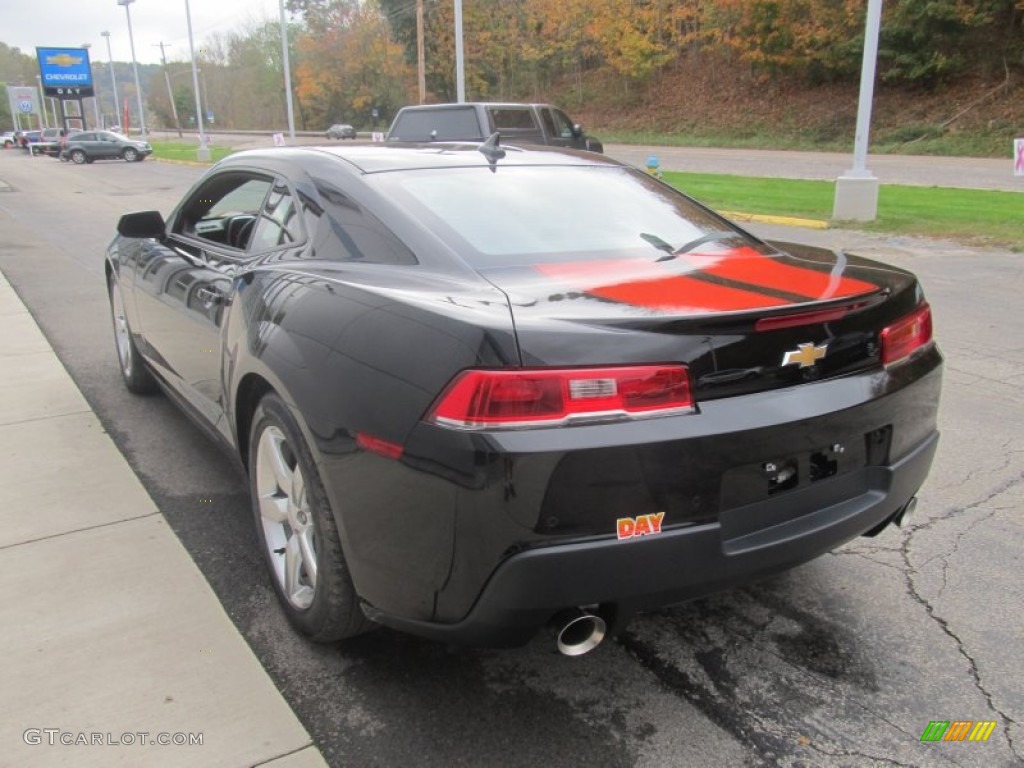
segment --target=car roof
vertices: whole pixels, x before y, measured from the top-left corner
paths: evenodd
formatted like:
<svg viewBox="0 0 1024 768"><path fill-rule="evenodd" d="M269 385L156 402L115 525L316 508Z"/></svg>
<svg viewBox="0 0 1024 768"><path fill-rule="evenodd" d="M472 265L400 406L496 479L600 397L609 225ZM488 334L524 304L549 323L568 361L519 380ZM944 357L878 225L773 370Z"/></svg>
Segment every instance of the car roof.
<svg viewBox="0 0 1024 768"><path fill-rule="evenodd" d="M277 166L283 162L296 165L308 171L333 159L346 163L357 172L367 174L405 170L464 167L486 167L490 164L486 156L479 151L480 144L461 142L438 142L429 144L379 144L344 147L327 146L317 147L296 147L249 150L233 154L221 161L219 167L258 165L262 160ZM602 155L555 147L533 146L518 146L511 144L501 146L507 153L495 162L497 167L508 166L623 166L619 162Z"/></svg>
<svg viewBox="0 0 1024 768"><path fill-rule="evenodd" d="M546 103L504 102L460 102L458 103L446 103L414 105L407 106L402 108L403 111L435 110L440 109L456 109L469 107L508 108L549 107L554 106Z"/></svg>

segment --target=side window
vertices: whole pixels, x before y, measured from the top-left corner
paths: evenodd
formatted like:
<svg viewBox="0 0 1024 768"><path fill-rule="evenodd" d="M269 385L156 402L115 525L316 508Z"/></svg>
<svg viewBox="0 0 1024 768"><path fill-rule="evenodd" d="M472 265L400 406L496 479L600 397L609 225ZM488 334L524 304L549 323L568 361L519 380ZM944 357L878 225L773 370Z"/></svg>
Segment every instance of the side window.
<svg viewBox="0 0 1024 768"><path fill-rule="evenodd" d="M301 238L301 226L299 222L299 214L295 201L288 188L283 182L277 181L273 187L255 224L251 249L255 251L261 251L298 242Z"/></svg>
<svg viewBox="0 0 1024 768"><path fill-rule="evenodd" d="M212 177L199 187L183 205L174 222L172 232L240 250L245 250L260 212L273 184L270 178L245 172L229 171Z"/></svg>
<svg viewBox="0 0 1024 768"><path fill-rule="evenodd" d="M333 260L380 264L405 265L417 264L418 260L409 248L379 220L341 190L323 179L317 179L316 184L323 207L310 200L303 200L308 229L314 236L313 257Z"/></svg>
<svg viewBox="0 0 1024 768"><path fill-rule="evenodd" d="M536 128L531 108L502 107L504 108L488 108L494 130L506 130L523 129L528 130Z"/></svg>
<svg viewBox="0 0 1024 768"><path fill-rule="evenodd" d="M552 111L555 124L555 130L554 134L561 138L568 139L574 138L573 125L567 116L559 110L553 109Z"/></svg>

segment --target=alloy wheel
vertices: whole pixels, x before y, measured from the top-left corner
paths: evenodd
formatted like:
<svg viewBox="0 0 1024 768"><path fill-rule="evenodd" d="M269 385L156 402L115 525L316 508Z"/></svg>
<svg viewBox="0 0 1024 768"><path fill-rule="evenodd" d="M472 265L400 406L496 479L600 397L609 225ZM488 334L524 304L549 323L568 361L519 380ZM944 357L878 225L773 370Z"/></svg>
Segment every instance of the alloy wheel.
<svg viewBox="0 0 1024 768"><path fill-rule="evenodd" d="M131 378L133 363L130 334L120 289L117 283L114 279L111 283L111 302L116 345L119 361L126 378Z"/></svg>
<svg viewBox="0 0 1024 768"><path fill-rule="evenodd" d="M282 591L291 605L301 610L309 608L315 595L317 568L315 529L303 476L293 451L281 430L271 424L260 434L256 458L256 492L265 543L274 574Z"/></svg>

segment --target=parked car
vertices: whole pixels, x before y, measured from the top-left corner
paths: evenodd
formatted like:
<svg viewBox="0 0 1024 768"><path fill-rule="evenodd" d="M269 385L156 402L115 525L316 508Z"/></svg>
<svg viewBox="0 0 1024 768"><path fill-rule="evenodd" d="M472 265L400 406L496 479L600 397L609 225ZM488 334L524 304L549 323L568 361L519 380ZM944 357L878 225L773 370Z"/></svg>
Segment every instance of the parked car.
<svg viewBox="0 0 1024 768"><path fill-rule="evenodd" d="M169 215L147 210L121 216L105 265L120 372L131 393L163 388L231 449L248 472L257 538L283 609L297 630L321 642L349 637L377 623L447 642L487 645L519 644L556 616L562 653L582 654L640 610L686 600L792 567L907 518L935 455L942 358L932 338L931 310L913 274L856 255L763 241L642 171L596 155L546 148L504 148L492 140L481 144L240 151L209 169Z"/></svg>
<svg viewBox="0 0 1024 768"><path fill-rule="evenodd" d="M7 149L15 147L18 144L15 131L4 131L0 136L0 142L2 145L3 149Z"/></svg>
<svg viewBox="0 0 1024 768"><path fill-rule="evenodd" d="M15 134L17 142L21 148L28 149L29 145L40 142L42 139L42 130L29 130L27 131L20 131Z"/></svg>
<svg viewBox="0 0 1024 768"><path fill-rule="evenodd" d="M67 129L55 127L43 129L35 151L37 151L52 157L59 157L63 148L65 147L67 139L82 132L82 130L75 128Z"/></svg>
<svg viewBox="0 0 1024 768"><path fill-rule="evenodd" d="M356 129L352 126L347 124L333 124L326 130L326 139L357 139L357 134Z"/></svg>
<svg viewBox="0 0 1024 768"><path fill-rule="evenodd" d="M122 159L128 162L142 161L152 153L152 147L148 142L130 139L124 136L108 131L88 131L69 136L60 154L62 159L67 159L77 164L91 163L99 159Z"/></svg>
<svg viewBox="0 0 1024 768"><path fill-rule="evenodd" d="M411 106L402 108L395 117L385 140L391 142L476 141L481 141L498 131L504 144L521 143L541 144L603 152L603 144L597 139L586 134L581 126L575 123L559 107L543 104L476 103L461 103Z"/></svg>

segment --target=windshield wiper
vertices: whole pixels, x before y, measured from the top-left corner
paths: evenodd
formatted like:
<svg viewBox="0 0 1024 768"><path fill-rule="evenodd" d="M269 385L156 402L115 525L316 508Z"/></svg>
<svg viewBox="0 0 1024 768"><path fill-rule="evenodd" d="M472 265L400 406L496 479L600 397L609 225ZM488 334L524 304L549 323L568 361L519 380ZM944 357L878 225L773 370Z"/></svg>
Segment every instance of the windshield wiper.
<svg viewBox="0 0 1024 768"><path fill-rule="evenodd" d="M671 244L662 239L656 235L649 233L640 233L640 237L650 244L659 249L664 251L669 254L672 254L674 250Z"/></svg>

